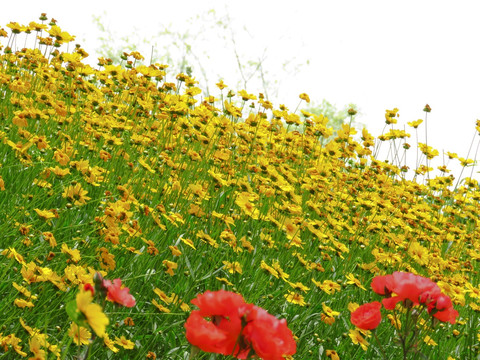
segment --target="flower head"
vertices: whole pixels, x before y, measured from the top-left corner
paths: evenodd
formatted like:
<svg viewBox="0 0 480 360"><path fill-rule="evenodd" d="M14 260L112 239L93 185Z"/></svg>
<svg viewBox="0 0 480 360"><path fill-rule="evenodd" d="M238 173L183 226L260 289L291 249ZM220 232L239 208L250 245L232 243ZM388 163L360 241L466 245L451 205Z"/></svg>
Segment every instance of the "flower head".
<svg viewBox="0 0 480 360"><path fill-rule="evenodd" d="M265 360L283 360L285 355L293 355L296 351L296 345L291 331L288 327L285 319L280 320L263 309L254 305L246 317L247 324L244 329L242 334L247 342L251 344L257 356Z"/></svg>
<svg viewBox="0 0 480 360"><path fill-rule="evenodd" d="M119 278L113 280L113 284L111 280L103 280L103 285L107 290L107 299L116 303L127 307L131 307L135 306L135 299L129 292L129 287L122 287L122 282Z"/></svg>
<svg viewBox="0 0 480 360"><path fill-rule="evenodd" d="M245 359L252 353L265 360L283 360L285 355L293 355L297 349L292 332L288 329L285 319L280 320L263 309L252 304L247 304L241 295L222 290L214 292L208 291L198 296L191 302L200 308L192 312L185 324L187 341L204 351L228 355L232 354L239 359Z"/></svg>
<svg viewBox="0 0 480 360"><path fill-rule="evenodd" d="M242 296L228 291L220 290L215 292L207 291L191 301L200 309L191 313L185 324L187 341L204 351L228 355L233 353L237 354L240 350L237 341L242 329L242 324L241 317L247 308L247 305ZM206 316L212 321L206 321Z"/></svg>
<svg viewBox="0 0 480 360"><path fill-rule="evenodd" d="M372 287L374 291L382 295L389 295L394 292L397 295L384 299L382 302L385 308L390 310L394 308L397 303L406 300L410 300L412 304L416 305L420 303L422 294L426 293L435 294L440 294L441 290L436 283L429 279L415 274L403 272L395 272L391 275L373 278Z"/></svg>
<svg viewBox="0 0 480 360"><path fill-rule="evenodd" d="M92 303L93 297L90 291L81 291L77 294L76 299L77 309L83 314L88 324L99 337L103 337L106 333L105 331L109 321L108 317L104 314L100 305Z"/></svg>
<svg viewBox="0 0 480 360"><path fill-rule="evenodd" d="M380 310L382 306L381 302L376 301L359 306L351 315L351 322L356 326L361 329L366 330L371 330L376 328L380 324L381 320L381 314Z"/></svg>

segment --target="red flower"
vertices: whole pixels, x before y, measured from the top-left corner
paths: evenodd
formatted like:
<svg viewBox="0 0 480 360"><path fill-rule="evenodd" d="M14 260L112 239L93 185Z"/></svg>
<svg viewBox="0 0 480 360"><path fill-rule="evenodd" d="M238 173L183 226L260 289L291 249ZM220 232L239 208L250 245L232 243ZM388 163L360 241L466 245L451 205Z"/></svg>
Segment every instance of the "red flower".
<svg viewBox="0 0 480 360"><path fill-rule="evenodd" d="M107 299L114 302L127 307L133 307L135 304L135 299L129 292L129 287L122 287L122 282L119 278L113 280L113 284L110 280L103 280L103 285L107 290Z"/></svg>
<svg viewBox="0 0 480 360"><path fill-rule="evenodd" d="M376 301L359 306L351 315L351 322L357 327L364 330L371 330L376 328L380 324L381 320L381 314L380 310L382 306L381 302Z"/></svg>
<svg viewBox="0 0 480 360"><path fill-rule="evenodd" d="M193 345L206 352L218 353L225 355L235 354L238 358L245 359L249 351L249 348L241 349L238 342L242 329L242 317L250 306L246 304L242 296L231 292L222 290L214 292L207 291L203 294L198 295L191 303L199 307L199 310L193 311L190 315L185 324L187 340ZM211 318L211 321L207 321L205 317Z"/></svg>
<svg viewBox="0 0 480 360"><path fill-rule="evenodd" d="M185 324L187 341L204 351L226 355L233 355L239 359L245 359L253 352L264 360L283 360L283 355L293 355L297 349L292 333L288 328L285 320L279 320L263 309L245 302L242 296L228 291L221 290L214 292L208 291L199 295L191 302L200 308L191 313Z"/></svg>
<svg viewBox="0 0 480 360"><path fill-rule="evenodd" d="M449 322L454 325L459 314L456 310L453 309L453 305L450 297L444 294L435 294L429 297L430 300L427 306L428 308L428 312L434 317L438 319L443 322Z"/></svg>
<svg viewBox="0 0 480 360"><path fill-rule="evenodd" d="M250 343L256 355L265 360L283 360L285 355L293 355L296 351L296 344L291 331L288 327L285 319L280 320L263 309L254 305L247 316L247 324L243 331L243 335L247 343Z"/></svg>
<svg viewBox="0 0 480 360"><path fill-rule="evenodd" d="M240 318L234 317L227 319L223 316L215 315L213 321L208 321L201 315L200 311L192 311L185 324L187 340L193 345L201 349L202 351L227 355L232 354L238 337L241 331L241 323Z"/></svg>
<svg viewBox="0 0 480 360"><path fill-rule="evenodd" d="M85 286L83 287L84 291L90 291L93 297L95 291L94 290L94 286L93 288L92 284L87 283L83 285Z"/></svg>
<svg viewBox="0 0 480 360"><path fill-rule="evenodd" d="M441 290L436 283L429 279L415 274L402 272L394 272L393 275L380 276L373 279L372 283L372 287L375 292L379 294L388 296L392 293L396 294L395 296L383 299L382 303L386 309L392 310L398 302L409 300L414 304L420 304L423 293L436 294L440 294Z"/></svg>
<svg viewBox="0 0 480 360"><path fill-rule="evenodd" d="M390 310L395 308L396 304L402 301L409 300L412 305L422 304L427 306L428 312L433 316L441 321L454 324L459 314L453 307L450 297L441 293L441 290L436 283L429 279L415 274L402 272L394 272L392 275L378 276L373 279L371 285L373 290L378 294L387 296L382 301L385 308ZM395 295L390 297L393 292Z"/></svg>
<svg viewBox="0 0 480 360"><path fill-rule="evenodd" d="M374 292L380 295L383 295L390 296L391 292L391 290L387 287L387 283L390 283L393 277L392 275L386 275L384 276L376 276L372 281L371 286Z"/></svg>

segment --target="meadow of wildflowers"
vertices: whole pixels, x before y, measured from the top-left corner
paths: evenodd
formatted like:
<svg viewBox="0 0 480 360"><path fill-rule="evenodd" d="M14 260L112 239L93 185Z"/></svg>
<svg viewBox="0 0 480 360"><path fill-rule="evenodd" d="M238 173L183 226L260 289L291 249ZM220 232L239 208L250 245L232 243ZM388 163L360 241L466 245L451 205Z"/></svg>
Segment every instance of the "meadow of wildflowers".
<svg viewBox="0 0 480 360"><path fill-rule="evenodd" d="M122 65L100 58L96 68L83 63L88 54L69 34L42 15L39 22L22 25L13 22L0 29L1 43L0 68L0 288L0 359L211 359L244 358L283 359L477 359L480 355L480 278L479 183L471 177L455 178L444 164L438 167L440 175L434 176L431 167L438 152L423 142L411 147L406 130L395 128L399 109L386 110L387 132L377 137L346 124L335 134L324 117L276 106L261 96L231 89L220 80L216 95L204 97L194 78L185 74L169 74L167 64L145 64L140 53L125 53ZM415 177L408 180L400 159L407 150L419 154ZM469 171L476 160L447 154ZM376 157L379 146L390 146L390 160ZM408 123L413 132L427 124L420 120ZM300 94L299 103L311 101L307 94ZM25 48L26 39L34 38L33 46ZM427 105L422 113L426 117L431 110Z"/></svg>

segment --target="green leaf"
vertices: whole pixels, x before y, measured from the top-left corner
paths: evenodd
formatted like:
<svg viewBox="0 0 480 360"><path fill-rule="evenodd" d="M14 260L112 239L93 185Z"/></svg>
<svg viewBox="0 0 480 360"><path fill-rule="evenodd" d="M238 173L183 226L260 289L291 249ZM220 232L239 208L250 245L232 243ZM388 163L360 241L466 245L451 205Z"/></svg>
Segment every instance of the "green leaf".
<svg viewBox="0 0 480 360"><path fill-rule="evenodd" d="M83 314L80 313L77 308L76 300L71 300L73 301L68 302L65 309L67 313L71 320L75 322L78 326L88 327L88 325L84 318Z"/></svg>

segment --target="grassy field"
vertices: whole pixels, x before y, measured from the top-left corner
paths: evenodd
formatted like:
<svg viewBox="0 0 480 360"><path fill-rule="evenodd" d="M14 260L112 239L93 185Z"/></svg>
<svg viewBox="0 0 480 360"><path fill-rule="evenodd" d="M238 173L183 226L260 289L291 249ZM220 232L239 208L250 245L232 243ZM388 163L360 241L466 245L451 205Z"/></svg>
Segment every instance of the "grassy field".
<svg viewBox="0 0 480 360"><path fill-rule="evenodd" d="M83 62L88 52L72 43L72 35L45 21L24 26L12 23L1 31L0 80L0 292L0 358L45 359L189 359L191 350L183 325L195 307L191 302L198 294L223 289L236 293L280 319L285 319L296 340L296 359L402 359L402 335L409 345L408 359L477 359L480 355L480 279L479 184L472 178L453 179L445 166L439 176L429 175L428 168L438 152L424 144L408 146L406 132L395 128L398 109L386 110L387 132L377 137L347 124L334 135L325 117L275 106L261 96L232 90L219 81L217 93L206 98L192 76L169 74L166 64L143 65L140 53L126 54L124 64L113 64L102 58L95 69ZM382 309L383 320L374 331L361 331L350 322L350 314L358 305L383 299L370 288L372 278L398 271L414 273L433 280L450 299L459 315L452 324L435 320L419 306L412 308L400 303L394 312ZM105 299L98 273L108 280L120 279L135 299L135 306L127 307ZM407 151L420 154L415 179L406 179L405 169L394 164ZM378 160L374 155L381 143L394 149L391 162ZM463 167L471 167L476 161L449 154L452 161L459 161ZM194 359L224 359L228 356L199 352ZM25 38L36 38L34 47L22 48ZM89 285L96 286L95 297L87 297ZM413 131L426 125L420 121L410 124ZM307 94L301 94L300 105L309 101Z"/></svg>

